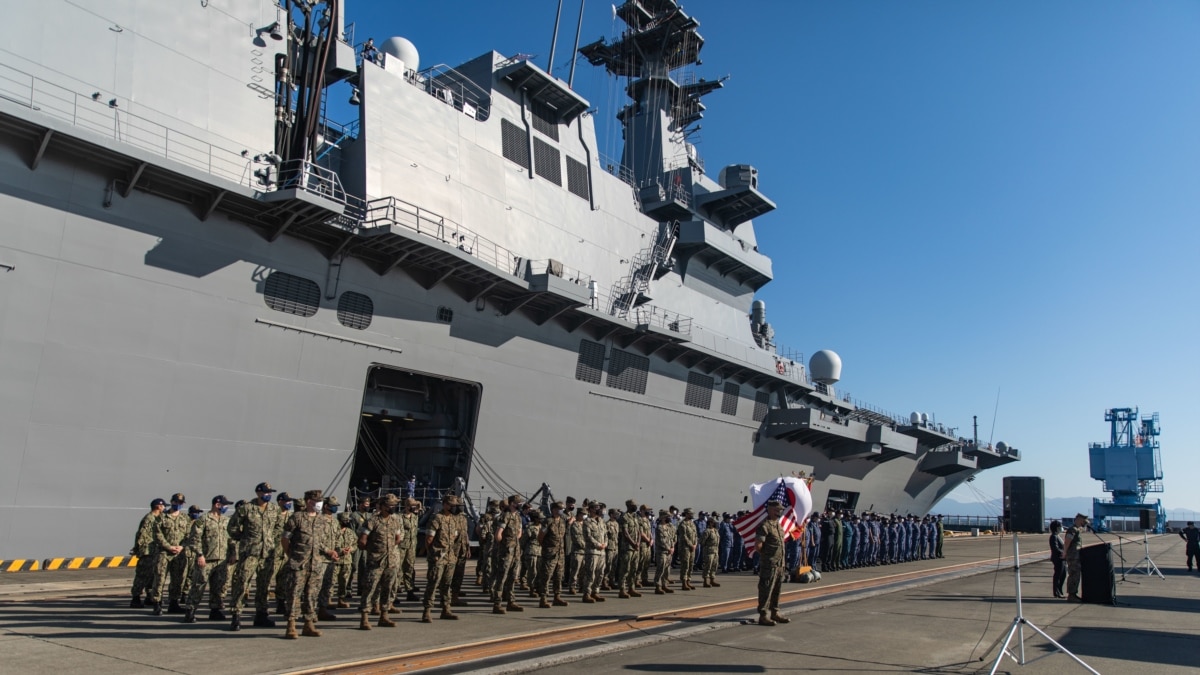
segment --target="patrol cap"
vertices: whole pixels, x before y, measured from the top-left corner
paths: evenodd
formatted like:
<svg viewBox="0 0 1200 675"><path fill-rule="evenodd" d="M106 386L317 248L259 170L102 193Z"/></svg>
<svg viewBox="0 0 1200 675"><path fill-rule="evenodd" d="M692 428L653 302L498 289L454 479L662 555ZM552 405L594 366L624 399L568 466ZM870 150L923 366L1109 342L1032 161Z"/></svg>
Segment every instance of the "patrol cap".
<svg viewBox="0 0 1200 675"><path fill-rule="evenodd" d="M685 508L682 513L683 517L688 518L695 516L691 508Z"/></svg>
<svg viewBox="0 0 1200 675"><path fill-rule="evenodd" d="M200 514L204 512L199 506L193 505L188 509L189 514Z"/></svg>
<svg viewBox="0 0 1200 675"><path fill-rule="evenodd" d="M164 499L160 498L154 498L151 503L151 508L159 506L164 506L168 503Z"/></svg>
<svg viewBox="0 0 1200 675"><path fill-rule="evenodd" d="M341 526L346 526L350 524L350 513L338 513L337 516L338 521Z"/></svg>
<svg viewBox="0 0 1200 675"><path fill-rule="evenodd" d="M447 494L443 499L443 503L452 506L456 506L461 504L460 500L457 495L451 494Z"/></svg>
<svg viewBox="0 0 1200 675"><path fill-rule="evenodd" d="M410 507L415 507L420 506L420 503L412 497L407 497L409 498L405 498L403 502L405 506Z"/></svg>
<svg viewBox="0 0 1200 675"><path fill-rule="evenodd" d="M321 500L323 495L323 491L319 489L314 489L305 491L304 496L304 500L312 500L317 501Z"/></svg>
<svg viewBox="0 0 1200 675"><path fill-rule="evenodd" d="M277 503L283 504L292 500L292 498L289 493L285 491L286 492L280 492L277 497Z"/></svg>
<svg viewBox="0 0 1200 675"><path fill-rule="evenodd" d="M523 497L518 494L513 494L508 500L510 505L513 504L520 504L525 501Z"/></svg>
<svg viewBox="0 0 1200 675"><path fill-rule="evenodd" d="M340 506L340 502L334 495L330 495L324 499L325 506Z"/></svg>
<svg viewBox="0 0 1200 675"><path fill-rule="evenodd" d="M659 512L659 517L664 517L669 515L669 513L664 509L660 509Z"/></svg>
<svg viewBox="0 0 1200 675"><path fill-rule="evenodd" d="M273 487L267 482L261 482L256 486L255 491L258 492L274 492Z"/></svg>
<svg viewBox="0 0 1200 675"><path fill-rule="evenodd" d="M542 521L542 512L535 510L530 512L529 516L531 521L538 522Z"/></svg>
<svg viewBox="0 0 1200 675"><path fill-rule="evenodd" d="M637 505L636 501L632 499L627 499L625 502L626 507L636 509Z"/></svg>
<svg viewBox="0 0 1200 675"><path fill-rule="evenodd" d="M551 510L557 510L562 511L565 507L563 503L564 502L556 501L551 504Z"/></svg>
<svg viewBox="0 0 1200 675"><path fill-rule="evenodd" d="M211 503L214 505L228 505L233 503L223 495L218 495L213 498Z"/></svg>
<svg viewBox="0 0 1200 675"><path fill-rule="evenodd" d="M186 497L181 493L176 493L172 495L171 500L172 503L177 503L181 504L186 503Z"/></svg>
<svg viewBox="0 0 1200 675"><path fill-rule="evenodd" d="M783 505L779 500L773 499L767 501L766 506L771 507L780 507Z"/></svg>
<svg viewBox="0 0 1200 675"><path fill-rule="evenodd" d="M385 494L380 498L379 502L384 505L391 507L396 505L399 503L399 499L396 495L392 494Z"/></svg>

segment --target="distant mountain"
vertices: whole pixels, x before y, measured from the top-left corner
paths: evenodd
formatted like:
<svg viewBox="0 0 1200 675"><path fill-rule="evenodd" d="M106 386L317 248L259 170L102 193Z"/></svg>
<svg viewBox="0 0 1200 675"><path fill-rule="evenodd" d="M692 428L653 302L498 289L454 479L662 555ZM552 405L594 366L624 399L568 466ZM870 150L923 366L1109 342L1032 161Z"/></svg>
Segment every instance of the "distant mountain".
<svg viewBox="0 0 1200 675"><path fill-rule="evenodd" d="M961 502L948 498L944 498L933 507L932 512L947 515L978 516L992 516L999 515L1002 509L1000 500L993 500L985 502ZM1091 514L1092 506L1092 499L1088 497L1071 497L1067 498L1046 498L1045 503L1045 514L1047 518L1071 518L1077 513Z"/></svg>

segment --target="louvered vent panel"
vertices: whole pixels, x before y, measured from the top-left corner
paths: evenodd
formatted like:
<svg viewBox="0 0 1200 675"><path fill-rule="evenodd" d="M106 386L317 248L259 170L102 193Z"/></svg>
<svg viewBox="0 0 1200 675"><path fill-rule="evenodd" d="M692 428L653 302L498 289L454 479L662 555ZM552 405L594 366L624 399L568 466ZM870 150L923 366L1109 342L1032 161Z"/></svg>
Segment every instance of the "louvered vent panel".
<svg viewBox="0 0 1200 675"><path fill-rule="evenodd" d="M589 190L587 168L585 164L567 155L566 159L567 179L568 190L586 201L589 197Z"/></svg>
<svg viewBox="0 0 1200 675"><path fill-rule="evenodd" d="M694 372L689 372L688 381L684 401L686 405L709 410L711 405L714 383L713 377Z"/></svg>
<svg viewBox="0 0 1200 675"><path fill-rule="evenodd" d="M315 282L298 276L276 271L265 280L264 297L267 306L274 310L304 317L311 317L317 312L320 302L320 288Z"/></svg>
<svg viewBox="0 0 1200 675"><path fill-rule="evenodd" d="M723 389L723 395L721 409L721 413L736 417L738 404L740 397L740 385L733 382L725 382Z"/></svg>
<svg viewBox="0 0 1200 675"><path fill-rule="evenodd" d="M504 157L523 167L529 167L529 158L526 132L523 128L507 120L501 120L502 134L502 145Z"/></svg>
<svg viewBox="0 0 1200 675"><path fill-rule="evenodd" d="M604 362L605 348L603 344L586 340L581 340L577 364L576 379L594 384L600 384Z"/></svg>
<svg viewBox="0 0 1200 675"><path fill-rule="evenodd" d="M640 394L645 394L648 375L649 359L629 352L613 349L609 364L607 386L613 388Z"/></svg>
<svg viewBox="0 0 1200 675"><path fill-rule="evenodd" d="M754 418L755 421L762 421L766 417L769 407L769 400L770 396L769 392L760 391L756 393L755 401Z"/></svg>
<svg viewBox="0 0 1200 675"><path fill-rule="evenodd" d="M535 102L531 105L532 117L532 126L537 131L556 141L559 141L559 126L557 122L557 116L554 110L542 103Z"/></svg>
<svg viewBox="0 0 1200 675"><path fill-rule="evenodd" d="M370 326L373 318L373 302L370 297L360 293L347 291L340 296L337 311L338 320L342 325L359 330L363 330Z"/></svg>
<svg viewBox="0 0 1200 675"><path fill-rule="evenodd" d="M560 154L557 149L540 139L534 138L534 157L535 171L537 175L557 185L562 185L562 171Z"/></svg>

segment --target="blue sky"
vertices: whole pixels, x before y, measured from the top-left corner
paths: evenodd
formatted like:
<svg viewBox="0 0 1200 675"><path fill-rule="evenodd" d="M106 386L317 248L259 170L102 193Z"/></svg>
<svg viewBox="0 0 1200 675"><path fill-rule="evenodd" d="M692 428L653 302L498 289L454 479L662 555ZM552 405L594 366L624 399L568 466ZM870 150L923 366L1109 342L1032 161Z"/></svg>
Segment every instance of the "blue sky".
<svg viewBox="0 0 1200 675"><path fill-rule="evenodd" d="M1200 509L1199 395L1200 246L1200 2L757 1L744 3L692 0L684 8L699 20L706 41L697 77L730 76L725 88L708 96L698 146L711 171L730 163L751 163L760 170L760 187L780 208L755 222L761 250L774 260L775 280L761 292L780 342L808 354L829 347L844 358L842 389L897 414L921 410L969 435L972 414L980 417L980 437L1020 447L1023 462L981 474L972 486L996 498L1005 474L1045 477L1047 497L1103 496L1088 474L1087 443L1108 440L1105 408L1133 406L1161 414L1166 507ZM547 66L555 0L439 3L346 0L358 40L404 35L420 49L422 66L461 63L488 50L539 55L534 62ZM620 85L581 59L574 84L596 106L602 151L619 155ZM608 2L588 2L582 33L584 43L620 30ZM579 3L566 0L555 73L566 78ZM954 498L973 502L975 493L959 489Z"/></svg>

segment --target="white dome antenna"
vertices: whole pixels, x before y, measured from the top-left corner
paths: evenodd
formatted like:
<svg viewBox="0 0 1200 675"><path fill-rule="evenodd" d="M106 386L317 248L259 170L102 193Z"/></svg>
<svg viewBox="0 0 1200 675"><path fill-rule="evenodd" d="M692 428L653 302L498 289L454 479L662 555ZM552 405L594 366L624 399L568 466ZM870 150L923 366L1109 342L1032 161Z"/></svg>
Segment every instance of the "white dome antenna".
<svg viewBox="0 0 1200 675"><path fill-rule="evenodd" d="M842 362L838 354L830 350L819 350L811 356L809 363L809 370L814 381L826 385L832 385L840 380L842 366Z"/></svg>

